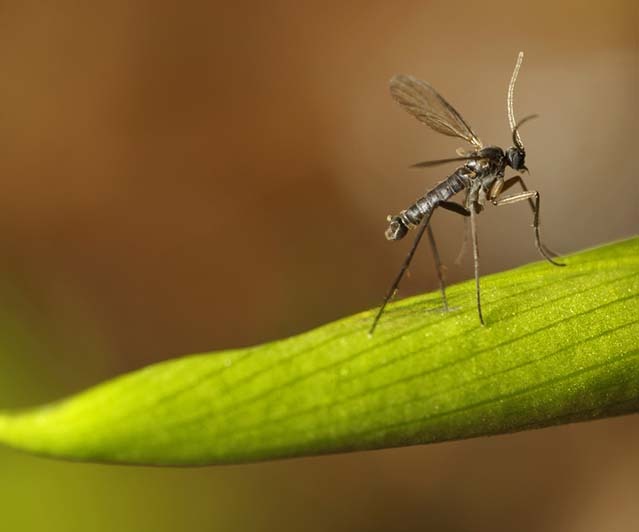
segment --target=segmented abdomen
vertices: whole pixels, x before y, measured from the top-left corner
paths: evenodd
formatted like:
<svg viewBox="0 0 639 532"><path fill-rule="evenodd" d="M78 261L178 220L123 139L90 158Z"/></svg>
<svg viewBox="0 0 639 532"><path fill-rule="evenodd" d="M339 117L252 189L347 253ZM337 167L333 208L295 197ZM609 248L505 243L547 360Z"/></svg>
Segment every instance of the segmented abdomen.
<svg viewBox="0 0 639 532"><path fill-rule="evenodd" d="M437 185L407 209L394 216L389 217L389 225L385 233L387 240L398 240L402 238L407 234L408 230L420 224L425 219L429 218L434 208L441 202L447 200L457 193L464 189L468 184L469 179L468 174L468 169L464 167L460 167L448 178Z"/></svg>
<svg viewBox="0 0 639 532"><path fill-rule="evenodd" d="M429 216L434 208L442 201L446 201L465 188L468 182L468 178L465 174L465 169L461 168L436 186L419 199L412 205L400 214L403 222L409 227L419 225L425 216Z"/></svg>

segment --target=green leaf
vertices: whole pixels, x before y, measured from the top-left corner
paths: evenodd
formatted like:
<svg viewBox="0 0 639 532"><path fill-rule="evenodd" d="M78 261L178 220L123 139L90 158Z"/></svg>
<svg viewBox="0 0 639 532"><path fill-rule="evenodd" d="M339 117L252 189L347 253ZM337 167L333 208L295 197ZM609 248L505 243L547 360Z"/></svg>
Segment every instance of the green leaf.
<svg viewBox="0 0 639 532"><path fill-rule="evenodd" d="M158 364L113 380L61 402L24 412L0 414L0 441L22 450L65 459L130 463L186 465L228 463L416 444L516 431L639 411L639 238L569 256L563 269L541 262L481 279L486 328L479 326L471 281L450 287L450 304L459 309L448 313L437 311L439 296L435 293L408 299L391 305L372 338L367 335L374 311L364 312L289 339L254 347L190 356Z"/></svg>

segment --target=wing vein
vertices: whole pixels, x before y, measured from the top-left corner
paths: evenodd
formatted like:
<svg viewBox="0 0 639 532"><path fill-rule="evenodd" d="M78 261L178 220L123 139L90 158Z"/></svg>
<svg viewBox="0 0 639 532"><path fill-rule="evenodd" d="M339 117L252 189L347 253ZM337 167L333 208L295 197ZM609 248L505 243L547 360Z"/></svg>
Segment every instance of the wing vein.
<svg viewBox="0 0 639 532"><path fill-rule="evenodd" d="M390 83L391 96L408 112L435 131L445 135L463 139L478 149L482 149L482 143L474 132L457 111L429 84L410 76L400 74L393 77Z"/></svg>

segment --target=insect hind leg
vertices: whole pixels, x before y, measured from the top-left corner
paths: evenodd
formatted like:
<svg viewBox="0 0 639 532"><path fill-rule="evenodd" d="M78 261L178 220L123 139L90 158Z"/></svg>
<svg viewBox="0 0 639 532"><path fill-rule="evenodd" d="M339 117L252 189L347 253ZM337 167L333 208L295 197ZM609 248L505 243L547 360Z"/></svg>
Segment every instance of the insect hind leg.
<svg viewBox="0 0 639 532"><path fill-rule="evenodd" d="M429 240L435 263L442 299L444 312L450 310L447 299L445 288L446 288L444 274L445 268L440 258L431 226L429 224L428 231ZM441 201L438 206L450 211L461 215L465 217L470 217L470 212L462 205L455 202L445 201Z"/></svg>
<svg viewBox="0 0 639 532"><path fill-rule="evenodd" d="M384 299L375 317L372 325L369 331L369 335L373 334L380 319L387 305L395 295L399 287L401 280L406 273L421 239L425 231L428 230L429 240L433 254L441 292L444 310L449 310L445 289L445 281L443 273L443 264L440 258L432 229L430 225L431 211L422 221L419 227L417 234L400 270ZM470 211L458 203L446 201L441 201L435 207L441 207L466 217L470 216Z"/></svg>
<svg viewBox="0 0 639 532"><path fill-rule="evenodd" d="M422 237L429 224L430 215L424 218L419 228L413 243L406 257L398 274L393 282L380 307L375 317L372 325L369 331L369 336L372 336L379 321L387 305L397 292L399 285L411 262Z"/></svg>
<svg viewBox="0 0 639 532"><path fill-rule="evenodd" d="M444 312L448 312L449 308L446 293L446 288L444 274L444 266L441 260L430 223L427 228L429 242L432 252L439 284L443 307Z"/></svg>

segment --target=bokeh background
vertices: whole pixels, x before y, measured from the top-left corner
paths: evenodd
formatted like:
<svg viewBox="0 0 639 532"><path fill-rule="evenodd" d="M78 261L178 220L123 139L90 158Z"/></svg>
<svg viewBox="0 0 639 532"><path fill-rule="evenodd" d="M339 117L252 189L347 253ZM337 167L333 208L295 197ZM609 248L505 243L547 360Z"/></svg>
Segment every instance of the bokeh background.
<svg viewBox="0 0 639 532"><path fill-rule="evenodd" d="M284 337L378 304L410 244L384 241L385 216L403 208L444 176L448 169L408 170L414 161L451 156L460 143L426 129L392 102L386 85L393 73L409 73L428 80L455 105L486 143L510 145L504 96L518 50L527 52L514 98L516 115L541 114L521 131L528 153L529 185L542 193L542 234L549 246L566 253L635 234L639 225L637 140L639 19L636 0L506 2L349 1L193 2L62 2L0 2L0 408L22 407L54 400L126 371L183 354L249 345ZM638 530L639 422L636 416L506 436L403 449L204 469L129 468L53 462L0 448L0 529L10 531L214 530L257 531ZM482 269L487 274L537 259L526 206L487 210L480 218ZM433 220L451 282L471 277L471 263L452 264L462 242L463 222L448 212ZM425 246L401 291L404 296L437 287L431 261Z"/></svg>

